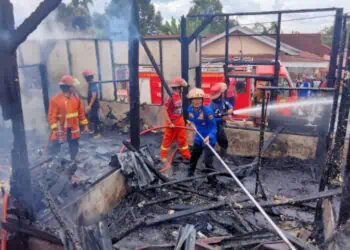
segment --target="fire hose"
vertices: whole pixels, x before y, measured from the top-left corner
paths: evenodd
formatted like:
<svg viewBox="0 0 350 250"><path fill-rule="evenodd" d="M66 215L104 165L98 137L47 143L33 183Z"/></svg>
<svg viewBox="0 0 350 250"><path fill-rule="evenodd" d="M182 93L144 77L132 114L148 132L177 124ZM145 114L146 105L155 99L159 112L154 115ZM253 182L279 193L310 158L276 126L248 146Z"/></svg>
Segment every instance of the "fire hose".
<svg viewBox="0 0 350 250"><path fill-rule="evenodd" d="M193 131L195 130L191 127L176 126L172 127L166 126L158 126L160 127L156 127L148 129L145 130L140 133L140 136L142 136L156 130L158 130L166 128L176 128L183 129L191 131ZM168 170L171 166L171 164L176 154L177 150L175 150L171 155L171 161L169 161L162 169L158 170L162 173ZM119 153L122 153L125 149L125 145L123 145L120 150Z"/></svg>
<svg viewBox="0 0 350 250"><path fill-rule="evenodd" d="M260 205L250 193L229 167L227 165L224 161L210 144L205 142L205 138L201 135L195 126L190 122L188 123L191 124L191 125L196 134L201 138L206 145L213 153L230 174L237 184L244 192L257 208L281 238L289 247L290 249L295 250L297 250L296 249L288 239L282 231L274 222Z"/></svg>

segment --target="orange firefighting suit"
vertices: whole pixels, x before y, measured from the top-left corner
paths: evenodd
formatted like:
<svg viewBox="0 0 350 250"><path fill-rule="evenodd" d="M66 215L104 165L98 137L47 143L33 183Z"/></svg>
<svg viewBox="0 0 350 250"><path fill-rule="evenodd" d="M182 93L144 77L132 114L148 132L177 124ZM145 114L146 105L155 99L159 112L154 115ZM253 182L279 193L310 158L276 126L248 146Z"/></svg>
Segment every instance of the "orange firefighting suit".
<svg viewBox="0 0 350 250"><path fill-rule="evenodd" d="M187 141L187 134L185 129L177 128L165 128L163 139L161 146L160 155L162 160L166 160L172 143L176 140L178 144L180 153L184 159L189 160L191 156ZM178 93L174 93L171 99L170 98L166 105L168 114L172 124L175 126L180 126L184 128L185 124L184 118L182 116L182 101L181 97ZM167 127L169 124L167 121Z"/></svg>
<svg viewBox="0 0 350 250"><path fill-rule="evenodd" d="M73 160L78 152L78 140L80 136L80 125L84 126L88 124L85 114L84 106L78 96L72 95L68 98L62 93L59 94L53 97L50 101L48 117L49 124L52 131L50 138L50 141L53 142L54 148L53 153L58 153L60 147L60 143L64 142L68 139L70 150L71 157Z"/></svg>

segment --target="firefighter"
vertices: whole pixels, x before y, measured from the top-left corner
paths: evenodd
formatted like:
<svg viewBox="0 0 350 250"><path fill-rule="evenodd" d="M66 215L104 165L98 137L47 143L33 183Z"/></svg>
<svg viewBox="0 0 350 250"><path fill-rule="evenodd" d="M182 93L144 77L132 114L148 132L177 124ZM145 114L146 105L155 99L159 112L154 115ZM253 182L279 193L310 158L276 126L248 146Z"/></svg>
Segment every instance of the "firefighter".
<svg viewBox="0 0 350 250"><path fill-rule="evenodd" d="M61 144L68 140L70 156L72 161L76 160L79 149L80 125L84 127L84 132L88 132L88 121L85 116L84 106L81 100L74 93L74 86L76 81L71 75L66 75L61 78L59 85L62 92L51 98L49 107L48 120L51 129L50 142L50 149L49 153L52 155L60 153Z"/></svg>
<svg viewBox="0 0 350 250"><path fill-rule="evenodd" d="M210 145L214 147L216 143L216 138L217 130L216 121L212 109L208 106L203 106L203 99L205 95L203 89L195 88L189 91L188 97L192 103L188 108L188 112L189 120L197 129L200 134L205 138L204 141L201 138L197 133L194 138L194 142L191 154L190 167L188 175L193 176L196 169L197 163L204 149L205 152L205 157L204 161L206 169L214 169L213 164L213 159L214 155L208 147L205 147L205 143L209 143ZM215 184L217 181L215 177L208 178L210 183Z"/></svg>
<svg viewBox="0 0 350 250"><path fill-rule="evenodd" d="M94 75L93 71L89 70L86 70L82 73L84 77L88 84L88 105L86 109L86 111L90 125L91 123L93 127L93 129L92 133L94 134L94 138L99 138L101 135L101 128L100 124L101 124L99 116L99 110L100 106L98 97L99 93L98 87L96 83L94 83Z"/></svg>
<svg viewBox="0 0 350 250"><path fill-rule="evenodd" d="M212 101L210 106L214 113L214 116L216 120L217 128L217 142L220 147L220 152L221 156L225 158L227 156L228 140L224 128L227 120L229 120L233 113L233 106L227 101L223 97L223 93L227 90L227 85L224 83L218 83L213 85L210 91L210 96Z"/></svg>
<svg viewBox="0 0 350 250"><path fill-rule="evenodd" d="M183 79L177 76L171 83L171 88L173 89L173 93L172 97L168 100L164 109L164 114L166 121L166 123L169 128L165 128L163 139L161 146L160 153L162 163L166 163L170 147L174 141L177 141L179 147L179 151L183 159L189 161L190 157L190 152L187 141L187 133L185 129L177 128L175 127L185 127L185 122L182 113L183 108L182 105L182 88L187 86L187 82Z"/></svg>

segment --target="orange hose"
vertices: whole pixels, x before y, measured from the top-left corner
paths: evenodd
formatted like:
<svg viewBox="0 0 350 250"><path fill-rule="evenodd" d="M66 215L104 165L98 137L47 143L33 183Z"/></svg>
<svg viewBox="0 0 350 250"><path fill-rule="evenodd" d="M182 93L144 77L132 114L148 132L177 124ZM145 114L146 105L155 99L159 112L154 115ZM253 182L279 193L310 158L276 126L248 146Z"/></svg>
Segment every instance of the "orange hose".
<svg viewBox="0 0 350 250"><path fill-rule="evenodd" d="M177 149L172 153L171 157L171 161L170 161L159 171L162 173L170 169L172 163L178 150ZM171 128L168 126L158 126L160 127L156 127L145 130L140 133L140 136L144 135L155 130L158 130L166 128ZM195 130L191 127L175 126L172 128L180 128L192 131L194 131ZM120 150L119 153L121 153L125 150L125 146L123 145Z"/></svg>
<svg viewBox="0 0 350 250"><path fill-rule="evenodd" d="M8 193L5 193L3 201L2 221L5 222L7 221L7 213L9 200L9 196ZM2 228L1 231L1 250L7 250L7 232L6 230Z"/></svg>

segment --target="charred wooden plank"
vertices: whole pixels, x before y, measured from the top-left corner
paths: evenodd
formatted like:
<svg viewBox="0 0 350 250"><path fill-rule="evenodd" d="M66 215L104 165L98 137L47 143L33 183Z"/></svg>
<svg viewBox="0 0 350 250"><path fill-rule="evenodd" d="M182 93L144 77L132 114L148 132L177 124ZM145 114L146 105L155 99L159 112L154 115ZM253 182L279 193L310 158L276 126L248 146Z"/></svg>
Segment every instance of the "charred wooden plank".
<svg viewBox="0 0 350 250"><path fill-rule="evenodd" d="M55 236L42 231L27 225L13 222L7 221L8 222L3 222L1 223L2 227L8 231L9 232L21 233L25 235L31 236L54 244L61 245L62 245L62 243L60 239L59 239Z"/></svg>
<svg viewBox="0 0 350 250"><path fill-rule="evenodd" d="M293 198L288 198L284 201L272 201L260 202L261 207L273 207L287 205L291 205L295 204L308 202L338 195L342 193L342 191L339 187L339 189L331 190L317 193L317 194L310 195L297 197ZM252 204L248 203L249 204L242 204L243 208L254 208L256 207Z"/></svg>

